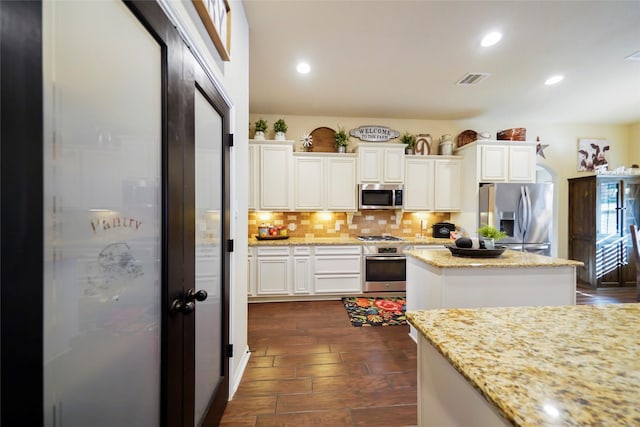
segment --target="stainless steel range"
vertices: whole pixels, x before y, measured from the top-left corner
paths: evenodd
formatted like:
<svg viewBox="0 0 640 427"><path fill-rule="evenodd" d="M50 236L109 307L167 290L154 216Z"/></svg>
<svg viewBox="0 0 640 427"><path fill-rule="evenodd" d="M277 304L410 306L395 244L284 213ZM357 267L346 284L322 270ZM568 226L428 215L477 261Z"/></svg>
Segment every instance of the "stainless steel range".
<svg viewBox="0 0 640 427"><path fill-rule="evenodd" d="M368 235L366 236L358 236L358 239L372 244L363 246L363 268L364 272L363 287L363 292L394 292L406 290L406 257L404 252L409 246L404 244L402 238L388 235L382 235L376 236Z"/></svg>

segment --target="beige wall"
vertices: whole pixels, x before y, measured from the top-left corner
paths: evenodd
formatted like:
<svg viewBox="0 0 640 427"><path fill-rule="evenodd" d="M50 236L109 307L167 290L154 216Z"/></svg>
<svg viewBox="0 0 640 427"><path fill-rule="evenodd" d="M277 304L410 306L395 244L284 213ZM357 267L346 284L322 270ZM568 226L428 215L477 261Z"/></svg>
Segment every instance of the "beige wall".
<svg viewBox="0 0 640 427"><path fill-rule="evenodd" d="M467 129L478 131L487 131L494 135L498 130L524 126L527 130L527 140L535 140L539 137L541 143L550 145L544 151L546 158L538 157L538 164L543 166L555 176L556 190L555 222L554 227L555 253L560 257L567 257L568 211L567 178L585 175L585 172L577 172L577 154L578 138L603 138L609 141L611 149L607 156L611 169L620 166L628 167L633 163L640 163L640 123L629 125L585 124L557 124L529 123L525 120L516 123L512 122L505 123L470 120L448 121L345 117L276 115L250 113L249 121L251 129L248 135L253 136L253 124L259 118L263 118L269 122L268 138L272 138L272 123L279 118L284 118L288 125L287 138L296 141L294 150L301 151L299 140L302 133L309 132L318 127L325 126L335 129L341 125L348 130L363 125L375 125L388 126L402 133L406 131L413 133L430 133L436 142L442 134L449 133L455 138L459 133ZM358 140L352 137L348 151L352 151Z"/></svg>

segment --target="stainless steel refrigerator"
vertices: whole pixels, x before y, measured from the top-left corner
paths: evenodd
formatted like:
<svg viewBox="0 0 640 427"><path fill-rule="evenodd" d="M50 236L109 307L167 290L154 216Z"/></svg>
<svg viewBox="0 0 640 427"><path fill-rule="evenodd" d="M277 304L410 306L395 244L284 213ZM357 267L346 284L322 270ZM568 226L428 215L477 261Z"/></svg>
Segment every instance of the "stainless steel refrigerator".
<svg viewBox="0 0 640 427"><path fill-rule="evenodd" d="M507 237L496 242L497 244L506 246L512 249L547 255L551 254L553 183L535 184L499 183L500 184L482 184L479 190L479 226L487 224L507 233Z"/></svg>

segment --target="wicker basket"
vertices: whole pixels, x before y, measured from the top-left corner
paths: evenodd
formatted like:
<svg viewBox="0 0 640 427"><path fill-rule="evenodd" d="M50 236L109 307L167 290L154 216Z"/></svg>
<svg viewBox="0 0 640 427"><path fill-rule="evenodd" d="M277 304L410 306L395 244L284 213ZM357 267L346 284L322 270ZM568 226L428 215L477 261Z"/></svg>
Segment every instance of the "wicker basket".
<svg viewBox="0 0 640 427"><path fill-rule="evenodd" d="M508 129L497 132L497 140L521 141L526 141L526 128L511 128L513 129Z"/></svg>

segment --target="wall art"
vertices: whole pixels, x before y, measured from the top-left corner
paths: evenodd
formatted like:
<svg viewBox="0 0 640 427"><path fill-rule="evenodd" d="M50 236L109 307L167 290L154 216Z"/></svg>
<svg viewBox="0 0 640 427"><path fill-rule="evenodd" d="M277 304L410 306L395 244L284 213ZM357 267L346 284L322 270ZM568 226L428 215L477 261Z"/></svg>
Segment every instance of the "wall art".
<svg viewBox="0 0 640 427"><path fill-rule="evenodd" d="M606 158L606 154L610 149L609 143L606 139L588 138L578 138L578 158L577 171L596 171L607 170L608 162Z"/></svg>

